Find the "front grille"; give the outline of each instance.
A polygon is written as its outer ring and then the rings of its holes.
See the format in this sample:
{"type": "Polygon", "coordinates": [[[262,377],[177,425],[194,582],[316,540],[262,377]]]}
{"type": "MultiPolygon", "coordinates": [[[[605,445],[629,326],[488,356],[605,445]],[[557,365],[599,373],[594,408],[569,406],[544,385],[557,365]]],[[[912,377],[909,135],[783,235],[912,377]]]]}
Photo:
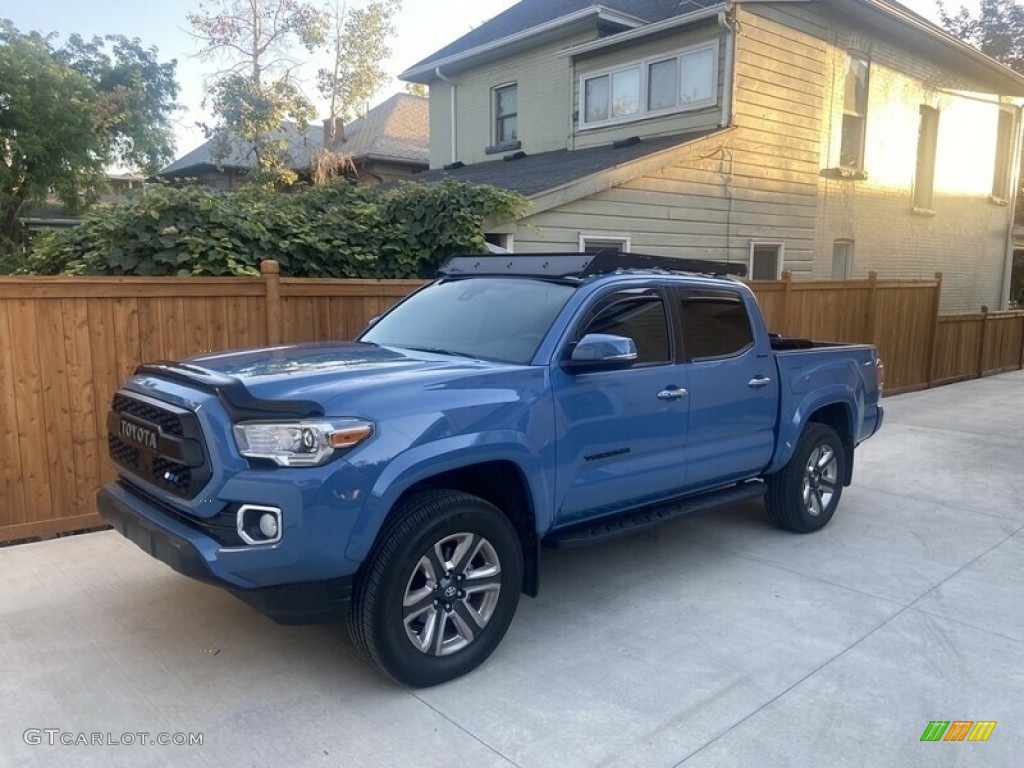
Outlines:
{"type": "Polygon", "coordinates": [[[125,467],[136,468],[140,468],[140,454],[139,450],[130,446],[115,435],[108,433],[108,448],[111,458],[117,463],[125,467]]]}
{"type": "Polygon", "coordinates": [[[140,420],[159,427],[165,434],[178,437],[184,437],[180,418],[176,414],[163,409],[138,399],[118,393],[114,397],[112,409],[121,414],[134,417],[140,420]]]}
{"type": "Polygon", "coordinates": [[[114,396],[108,430],[108,449],[111,459],[129,475],[183,499],[194,499],[213,475],[197,417],[194,413],[130,392],[122,391],[114,396]],[[150,430],[147,434],[157,436],[152,439],[140,439],[135,431],[140,425],[150,430]],[[129,419],[131,426],[126,428],[121,418],[129,419]]]}

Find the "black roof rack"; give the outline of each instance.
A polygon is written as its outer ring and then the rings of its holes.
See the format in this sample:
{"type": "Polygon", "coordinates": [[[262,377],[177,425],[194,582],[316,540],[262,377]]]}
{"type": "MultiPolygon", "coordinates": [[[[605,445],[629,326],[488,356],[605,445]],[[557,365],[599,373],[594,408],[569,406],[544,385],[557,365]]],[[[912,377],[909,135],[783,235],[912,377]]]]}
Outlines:
{"type": "Polygon", "coordinates": [[[447,277],[472,275],[479,276],[512,275],[557,278],[582,278],[624,270],[650,270],[672,272],[685,272],[721,276],[729,275],[745,277],[748,270],[746,264],[647,255],[614,251],[598,251],[587,253],[547,253],[500,255],[463,255],[451,257],[439,270],[439,275],[447,277]]]}

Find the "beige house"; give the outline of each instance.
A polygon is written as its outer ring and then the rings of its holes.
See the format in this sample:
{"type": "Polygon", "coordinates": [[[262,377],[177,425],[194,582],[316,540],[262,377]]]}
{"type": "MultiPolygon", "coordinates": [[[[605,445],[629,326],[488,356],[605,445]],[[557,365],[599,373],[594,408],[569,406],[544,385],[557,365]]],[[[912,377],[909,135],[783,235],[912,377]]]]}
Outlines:
{"type": "Polygon", "coordinates": [[[492,228],[494,243],[523,252],[617,247],[655,254],[746,261],[754,278],[775,278],[788,269],[798,278],[864,278],[872,269],[884,278],[944,276],[944,310],[1007,306],[1013,241],[1011,222],[1018,176],[1024,77],[988,58],[896,3],[879,0],[790,0],[786,2],[687,0],[524,0],[403,73],[403,79],[430,85],[430,171],[420,179],[450,177],[520,190],[533,204],[525,218],[492,228]]]}
{"type": "MultiPolygon", "coordinates": [[[[325,147],[351,156],[353,174],[360,185],[370,186],[405,178],[428,167],[429,145],[428,105],[426,98],[401,93],[396,94],[347,125],[338,120],[333,126],[328,120],[321,125],[310,125],[304,133],[291,124],[286,125],[285,135],[289,143],[289,167],[303,177],[308,176],[316,151],[325,147]]],[[[158,172],[157,176],[168,180],[190,178],[214,188],[232,188],[244,182],[245,175],[256,163],[239,145],[227,158],[213,159],[211,142],[207,142],[158,172]]]]}

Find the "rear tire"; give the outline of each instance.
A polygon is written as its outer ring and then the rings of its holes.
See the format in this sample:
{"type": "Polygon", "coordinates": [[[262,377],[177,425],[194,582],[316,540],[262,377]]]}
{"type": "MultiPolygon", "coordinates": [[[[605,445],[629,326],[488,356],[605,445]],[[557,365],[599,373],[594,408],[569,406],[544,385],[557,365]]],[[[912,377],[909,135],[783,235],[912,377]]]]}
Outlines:
{"type": "Polygon", "coordinates": [[[820,530],[831,520],[841,497],[846,469],[846,454],[844,445],[835,430],[825,424],[810,422],[805,428],[787,465],[778,473],[768,478],[766,505],[770,520],[778,526],[795,532],[806,533],[820,530]]]}
{"type": "Polygon", "coordinates": [[[362,578],[357,581],[349,621],[350,632],[357,648],[373,665],[400,683],[415,687],[425,687],[449,681],[470,672],[490,656],[503,637],[516,611],[523,581],[523,557],[518,535],[508,518],[496,507],[474,496],[454,491],[429,491],[412,497],[396,510],[394,521],[381,533],[362,578]]]}

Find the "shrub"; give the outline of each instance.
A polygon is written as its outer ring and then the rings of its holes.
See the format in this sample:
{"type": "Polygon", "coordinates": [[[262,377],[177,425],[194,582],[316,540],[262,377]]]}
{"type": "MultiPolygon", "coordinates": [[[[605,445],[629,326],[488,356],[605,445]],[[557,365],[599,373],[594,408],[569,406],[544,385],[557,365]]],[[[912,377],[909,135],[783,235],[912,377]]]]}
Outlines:
{"type": "Polygon", "coordinates": [[[199,187],[159,185],[148,188],[145,195],[88,213],[79,227],[36,239],[25,269],[34,274],[195,275],[257,275],[261,260],[272,258],[280,262],[283,274],[303,277],[399,278],[428,276],[446,258],[456,252],[477,252],[484,247],[482,223],[485,216],[507,221],[521,213],[527,203],[520,195],[495,188],[448,181],[436,184],[405,182],[391,188],[360,188],[344,181],[287,194],[254,186],[224,193],[199,187]]]}

